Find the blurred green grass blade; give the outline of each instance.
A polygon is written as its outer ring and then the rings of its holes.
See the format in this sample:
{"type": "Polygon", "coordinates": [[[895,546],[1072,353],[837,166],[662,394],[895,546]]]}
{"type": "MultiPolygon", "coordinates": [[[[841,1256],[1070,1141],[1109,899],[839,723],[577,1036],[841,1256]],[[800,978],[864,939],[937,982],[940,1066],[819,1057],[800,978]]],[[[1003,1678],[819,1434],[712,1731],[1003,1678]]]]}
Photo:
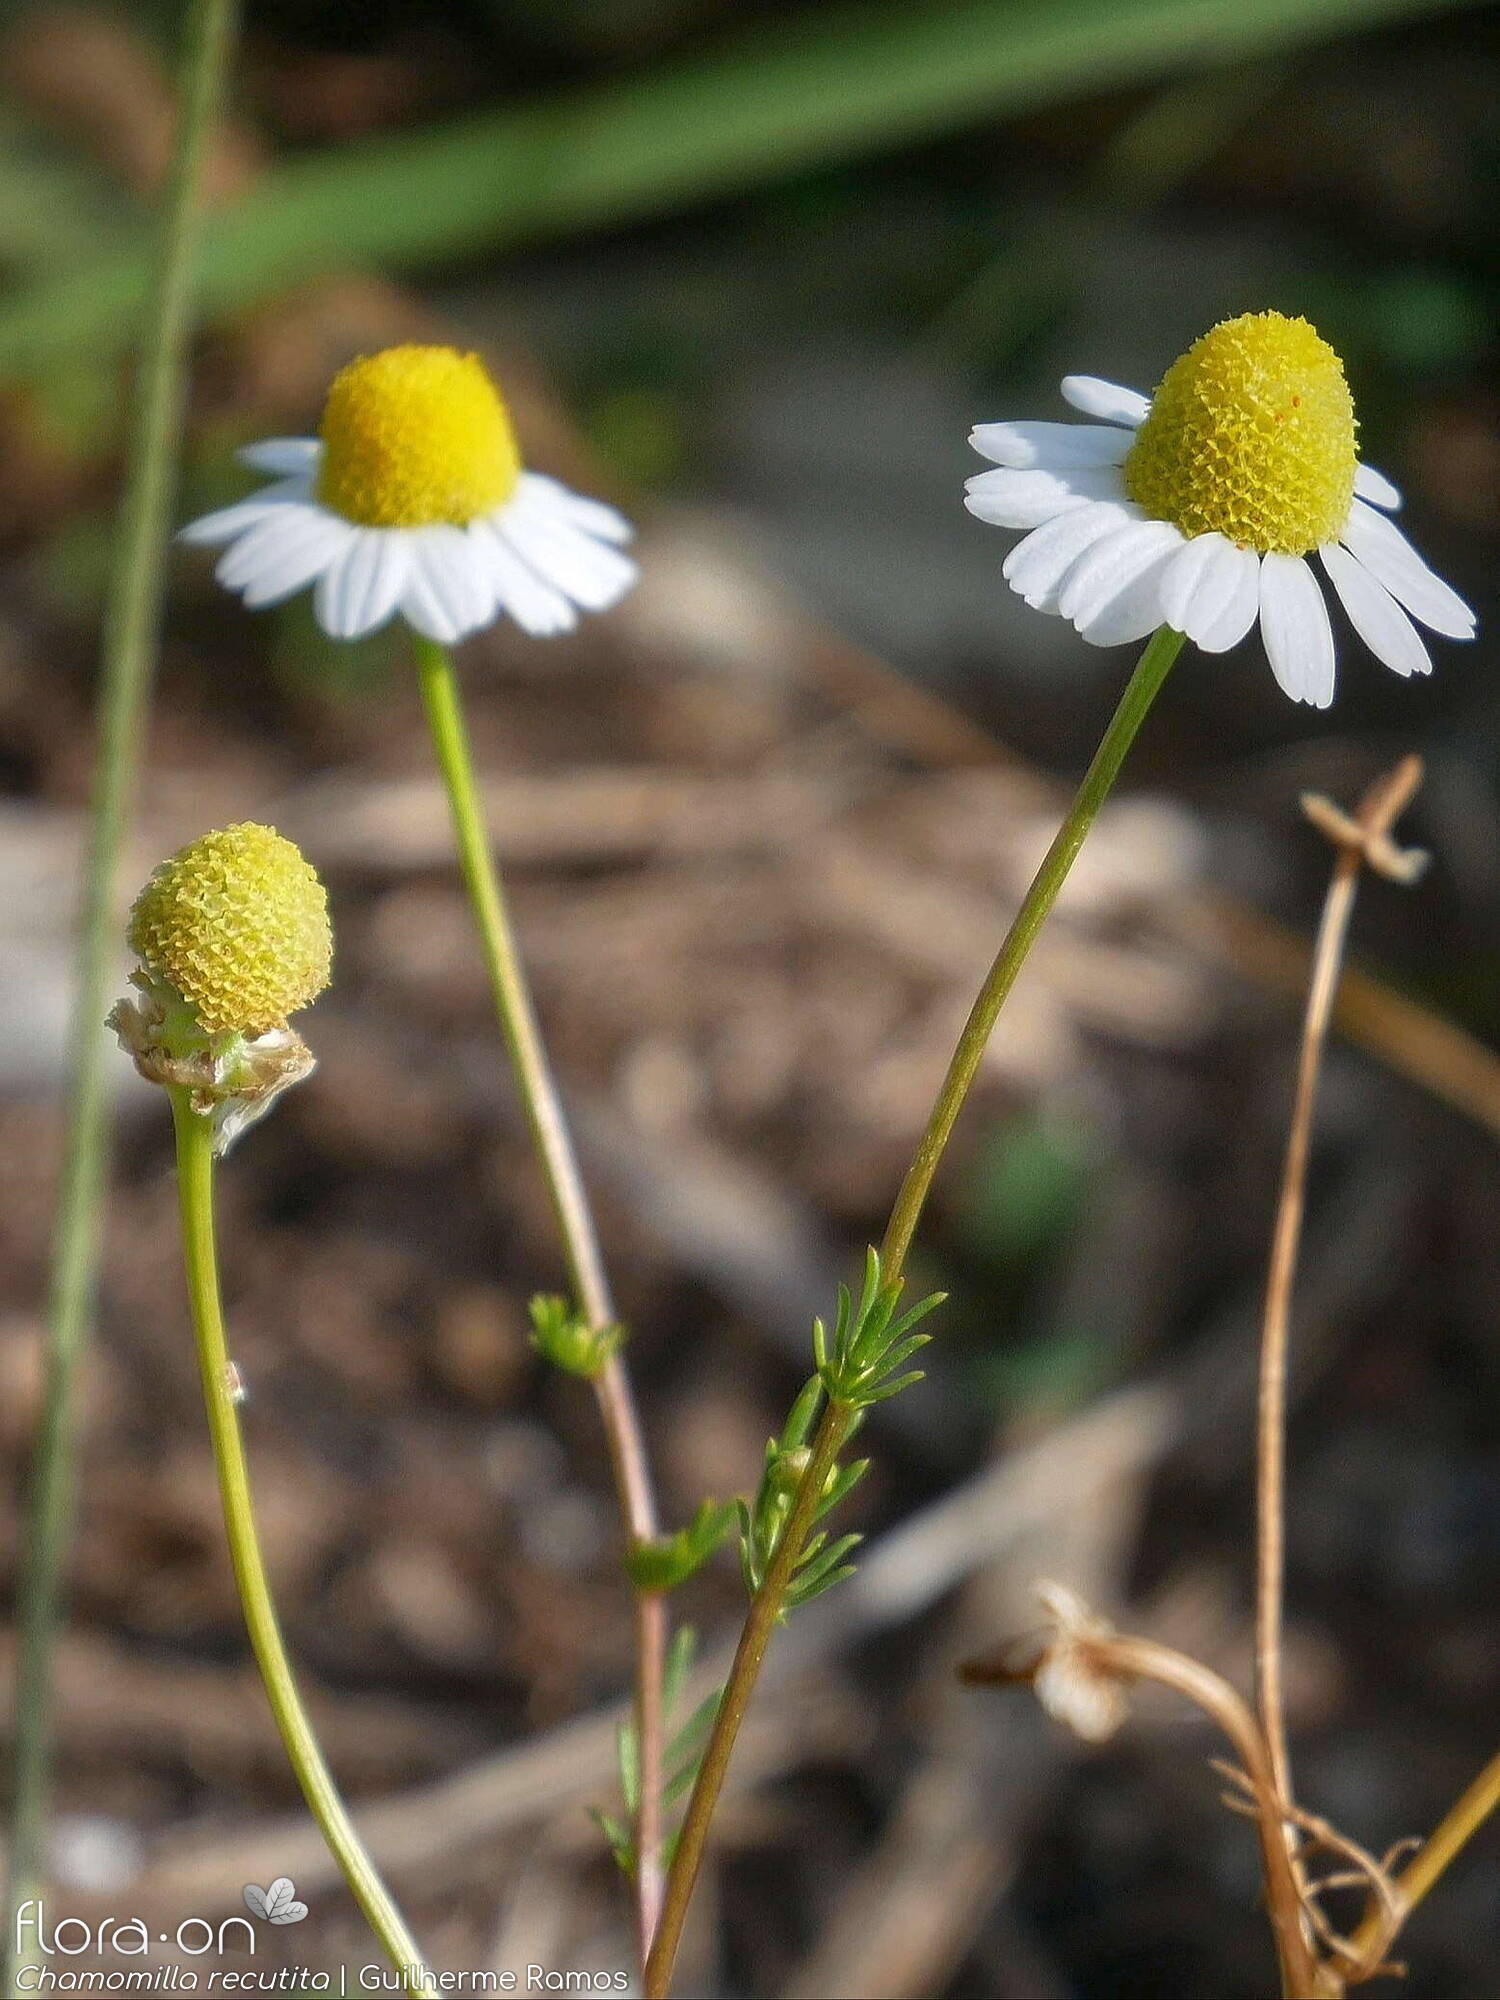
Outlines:
{"type": "Polygon", "coordinates": [[[186,393],[186,365],[201,222],[202,169],[224,91],[238,24],[237,0],[192,0],[185,10],[174,160],[160,215],[152,224],[138,291],[141,312],[124,319],[118,335],[139,352],[134,411],[104,624],[88,834],[82,869],[75,989],[69,1040],[67,1135],[59,1182],[48,1295],[45,1381],[33,1452],[16,1617],[17,1634],[7,1876],[0,1902],[0,1991],[16,1995],[29,1958],[16,1912],[45,1876],[56,1654],[70,1544],[78,1451],[78,1386],[91,1330],[108,1176],[112,1119],[109,1040],[105,1027],[120,936],[118,876],[140,771],[159,632],[167,546],[186,393]]]}
{"type": "Polygon", "coordinates": [[[923,340],[928,350],[967,367],[979,362],[991,369],[1005,362],[1054,315],[1063,313],[1091,246],[1103,252],[1103,236],[1124,214],[1148,211],[1204,165],[1231,134],[1284,82],[1289,64],[1264,59],[1173,78],[1124,121],[1092,158],[1080,193],[1003,241],[934,319],[923,340]]]}
{"type": "MultiPolygon", "coordinates": [[[[938,6],[891,0],[879,7],[821,8],[804,20],[754,32],[690,60],[554,100],[466,119],[431,131],[350,145],[283,168],[215,226],[205,247],[201,307],[207,313],[243,307],[298,281],[357,262],[416,269],[458,254],[640,218],[776,176],[939,132],[963,122],[1191,66],[1212,65],[1389,21],[1473,4],[1475,0],[972,0],[938,6]]],[[[35,285],[0,308],[0,370],[27,371],[65,350],[112,351],[139,307],[147,269],[144,244],[134,242],[57,280],[35,285]]]]}
{"type": "Polygon", "coordinates": [[[118,238],[122,228],[148,227],[148,216],[109,187],[101,174],[81,160],[42,140],[29,123],[0,106],[0,263],[10,278],[56,271],[97,256],[118,238]]]}

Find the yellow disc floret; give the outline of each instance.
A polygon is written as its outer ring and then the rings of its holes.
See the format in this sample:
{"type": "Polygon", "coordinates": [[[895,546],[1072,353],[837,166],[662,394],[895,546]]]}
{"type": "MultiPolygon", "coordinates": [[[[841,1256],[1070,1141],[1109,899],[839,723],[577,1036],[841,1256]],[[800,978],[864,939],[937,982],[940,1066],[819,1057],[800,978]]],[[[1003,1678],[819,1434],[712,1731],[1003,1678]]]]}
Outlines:
{"type": "Polygon", "coordinates": [[[318,483],[318,496],[331,510],[363,526],[407,528],[445,523],[463,525],[503,504],[513,493],[522,468],[507,409],[478,356],[436,346],[402,345],[353,361],[333,380],[319,430],[325,447],[318,483]]]}
{"type": "Polygon", "coordinates": [[[193,1009],[207,1033],[235,1032],[251,1039],[285,1025],[288,1015],[309,1003],[329,983],[331,940],[326,891],[297,847],[268,826],[244,823],[203,836],[156,869],[132,909],[128,941],[148,971],[169,983],[193,1009]]]}
{"type": "Polygon", "coordinates": [[[1188,537],[1217,530],[1239,546],[1263,553],[1304,554],[1340,533],[1351,505],[1356,467],[1355,416],[1341,361],[1307,321],[1267,311],[1219,323],[1172,364],[1158,388],[1122,469],[1128,493],[1151,518],[1172,522],[1188,537]]]}

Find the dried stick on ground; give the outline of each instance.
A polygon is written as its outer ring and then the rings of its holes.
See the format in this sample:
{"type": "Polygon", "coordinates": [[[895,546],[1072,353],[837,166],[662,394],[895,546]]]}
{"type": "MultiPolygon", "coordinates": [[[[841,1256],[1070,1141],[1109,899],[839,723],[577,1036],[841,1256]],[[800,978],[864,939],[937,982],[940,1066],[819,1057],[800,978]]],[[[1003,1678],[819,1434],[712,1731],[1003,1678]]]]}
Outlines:
{"type": "MultiPolygon", "coordinates": [[[[1336,1033],[1496,1136],[1500,1134],[1500,1061],[1493,1051],[1454,1022],[1398,992],[1357,965],[1345,965],[1331,1020],[1336,1033]]],[[[1226,898],[1201,897],[1186,914],[1181,932],[1248,979],[1291,996],[1303,996],[1308,984],[1310,957],[1307,942],[1260,912],[1226,898]]]]}
{"type": "MultiPolygon", "coordinates": [[[[582,1717],[435,1781],[389,1797],[359,1802],[360,1825],[371,1852],[391,1874],[450,1873],[458,1856],[575,1810],[583,1826],[583,1810],[613,1774],[617,1729],[628,1710],[617,1706],[582,1717]]],[[[141,1908],[166,1911],[210,1905],[228,1880],[260,1880],[279,1871],[292,1874],[303,1894],[324,1892],[338,1877],[316,1832],[301,1813],[262,1818],[240,1832],[215,1838],[201,1828],[180,1829],[164,1840],[147,1872],[131,1883],[130,1895],[141,1908]]],[[[758,1718],[746,1738],[747,1753],[735,1784],[745,1789],[806,1758],[855,1755],[849,1699],[825,1678],[800,1698],[758,1718]]],[[[696,1691],[723,1662],[710,1661],[693,1685],[696,1691]]],[[[90,1899],[78,1893],[71,1907],[91,1911],[90,1899]]]]}
{"type": "Polygon", "coordinates": [[[1281,1684],[1282,1597],[1284,1558],[1286,1384],[1292,1298],[1306,1199],[1306,1182],[1316,1093],[1360,871],[1367,864],[1394,881],[1410,882],[1422,871],[1427,857],[1395,848],[1390,829],[1421,783],[1421,761],[1411,756],[1370,788],[1352,819],[1324,799],[1309,797],[1303,803],[1308,816],[1337,846],[1337,855],[1315,945],[1284,1170],[1272,1240],[1262,1332],[1258,1405],[1256,1638],[1256,1697],[1260,1724],[1268,1746],[1275,1789],[1284,1806],[1292,1801],[1281,1684]]]}
{"type": "Polygon", "coordinates": [[[1360,870],[1367,865],[1394,881],[1411,883],[1425,868],[1427,856],[1395,846],[1391,829],[1421,782],[1421,762],[1412,756],[1371,787],[1352,817],[1321,797],[1304,798],[1306,815],[1335,843],[1337,856],[1314,950],[1288,1143],[1269,1264],[1258,1383],[1255,1665],[1255,1713],[1225,1681],[1194,1660],[1146,1641],[1122,1638],[1063,1585],[1043,1585],[1042,1593],[1055,1622],[1055,1635],[1028,1667],[1018,1671],[1005,1659],[968,1668],[965,1677],[978,1682],[1030,1681],[1046,1708],[1087,1740],[1104,1740],[1121,1724],[1129,1682],[1145,1678],[1174,1687],[1212,1715],[1233,1741],[1243,1767],[1229,1775],[1244,1795],[1230,1801],[1256,1820],[1267,1901],[1284,2000],[1323,2000],[1376,1973],[1408,1907],[1385,1865],[1294,1803],[1286,1743],[1281,1670],[1287,1374],[1292,1298],[1302,1231],[1315,1099],[1360,870]],[[1338,1937],[1318,1902],[1321,1891],[1347,1883],[1363,1886],[1371,1896],[1370,1916],[1354,1941],[1338,1937]],[[1353,1873],[1314,1881],[1305,1858],[1319,1853],[1352,1863],[1353,1873]]]}

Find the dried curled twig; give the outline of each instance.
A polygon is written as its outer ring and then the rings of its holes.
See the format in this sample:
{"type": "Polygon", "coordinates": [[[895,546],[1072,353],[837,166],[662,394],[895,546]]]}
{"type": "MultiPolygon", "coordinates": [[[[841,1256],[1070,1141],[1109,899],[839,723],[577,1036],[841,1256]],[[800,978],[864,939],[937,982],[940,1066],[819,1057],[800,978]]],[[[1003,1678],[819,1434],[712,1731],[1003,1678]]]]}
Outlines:
{"type": "Polygon", "coordinates": [[[965,1663],[960,1677],[974,1685],[1030,1684],[1049,1713],[1089,1743],[1105,1740],[1127,1720],[1131,1686],[1144,1681],[1171,1688],[1199,1707],[1227,1737],[1241,1761],[1211,1760],[1211,1766],[1228,1784],[1224,1805],[1254,1821],[1260,1833],[1269,1909],[1293,1977],[1287,1984],[1296,2000],[1339,2000],[1349,1987],[1401,1970],[1386,1957],[1411,1909],[1392,1871],[1409,1842],[1400,1843],[1381,1861],[1325,1819],[1282,1797],[1276,1780],[1273,1753],[1259,1720],[1231,1683],[1192,1657],[1148,1639],[1120,1633],[1068,1586],[1044,1581],[1036,1589],[1052,1624],[1025,1659],[1011,1646],[992,1658],[965,1663]],[[1322,1897],[1341,1888],[1367,1891],[1367,1907],[1355,1935],[1344,1936],[1324,1911],[1322,1897]],[[1307,1864],[1318,1855],[1346,1864],[1333,1872],[1314,1875],[1307,1864]]]}

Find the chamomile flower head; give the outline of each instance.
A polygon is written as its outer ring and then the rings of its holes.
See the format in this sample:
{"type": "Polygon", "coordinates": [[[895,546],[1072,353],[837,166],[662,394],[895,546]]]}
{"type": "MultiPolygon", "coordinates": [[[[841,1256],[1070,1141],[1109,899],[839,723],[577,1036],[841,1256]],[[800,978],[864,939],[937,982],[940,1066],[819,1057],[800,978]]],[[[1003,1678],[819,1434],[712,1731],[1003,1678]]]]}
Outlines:
{"type": "Polygon", "coordinates": [[[155,870],[132,908],[127,939],[148,974],[171,985],[209,1036],[232,1032],[252,1039],[285,1026],[290,1015],[309,1004],[328,984],[332,950],[326,891],[297,846],[268,826],[244,823],[201,836],[155,870]]]}
{"type": "Polygon", "coordinates": [[[1152,398],[1091,377],[1067,377],[1062,396],[1091,423],[1011,422],[976,426],[970,442],[998,468],[968,479],[965,504],[981,521],[1027,532],[1004,561],[1004,577],[1032,608],[1068,619],[1087,641],[1104,646],[1136,640],[1165,625],[1185,634],[1206,652],[1223,652],[1243,639],[1258,621],[1275,678],[1291,698],[1326,708],[1335,690],[1335,642],[1317,562],[1359,636],[1383,663],[1402,676],[1430,672],[1432,662],[1412,620],[1451,639],[1473,637],[1474,613],[1425,563],[1388,516],[1402,504],[1396,488],[1357,458],[1355,413],[1340,359],[1306,321],[1268,312],[1240,316],[1217,325],[1171,365],[1152,398]]]}
{"type": "Polygon", "coordinates": [[[287,1018],[310,1003],[328,985],[332,946],[326,893],[314,870],[294,844],[266,825],[243,823],[203,835],[156,868],[131,910],[127,938],[140,963],[130,976],[137,997],[120,999],[107,1021],[144,1079],[188,1092],[193,1111],[213,1121],[215,1150],[221,1152],[315,1067],[313,1055],[287,1018]]]}
{"type": "Polygon", "coordinates": [[[317,620],[336,639],[360,638],[399,614],[424,637],[450,644],[506,615],[533,636],[571,630],[581,611],[604,611],[629,590],[638,572],[620,546],[631,539],[631,527],[617,511],[523,467],[505,404],[478,356],[439,346],[403,345],[355,360],[333,381],[317,437],[272,439],[245,449],[244,462],[278,477],[259,493],[190,524],[182,539],[223,549],[216,577],[252,608],[270,607],[312,586],[317,620]]]}

